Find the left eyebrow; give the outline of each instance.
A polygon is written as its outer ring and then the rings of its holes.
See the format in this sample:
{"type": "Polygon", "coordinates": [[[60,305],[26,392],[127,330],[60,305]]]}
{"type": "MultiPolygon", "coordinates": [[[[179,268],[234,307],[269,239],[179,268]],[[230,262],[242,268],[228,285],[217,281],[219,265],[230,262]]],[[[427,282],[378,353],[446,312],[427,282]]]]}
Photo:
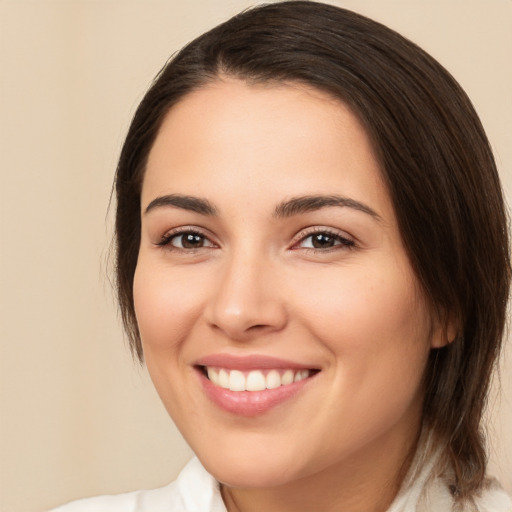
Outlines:
{"type": "Polygon", "coordinates": [[[328,207],[347,207],[368,214],[376,220],[381,221],[382,219],[373,209],[363,203],[350,198],[336,195],[312,195],[310,196],[304,196],[296,197],[281,203],[276,207],[273,216],[276,218],[283,218],[318,210],[328,207]]]}
{"type": "Polygon", "coordinates": [[[202,215],[211,216],[217,215],[217,211],[213,205],[206,199],[200,198],[194,196],[178,194],[171,194],[162,196],[156,198],[149,203],[144,212],[146,214],[152,210],[163,207],[173,207],[198,213],[202,215]]]}

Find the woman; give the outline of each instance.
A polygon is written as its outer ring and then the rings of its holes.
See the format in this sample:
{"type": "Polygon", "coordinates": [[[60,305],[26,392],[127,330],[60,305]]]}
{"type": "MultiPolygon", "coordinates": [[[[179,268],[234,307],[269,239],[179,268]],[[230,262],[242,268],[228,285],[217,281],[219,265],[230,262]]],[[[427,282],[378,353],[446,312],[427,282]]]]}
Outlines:
{"type": "Polygon", "coordinates": [[[246,11],[193,41],[166,65],[139,106],[123,147],[116,176],[117,285],[121,310],[134,354],[145,362],[162,401],[197,456],[174,483],[163,489],[81,501],[61,510],[293,511],[511,511],[512,503],[496,482],[487,479],[481,420],[491,373],[501,345],[510,275],[506,218],[499,180],[487,139],[469,100],[451,76],[419,48],[387,28],[352,12],[315,2],[283,2],[246,11]]]}

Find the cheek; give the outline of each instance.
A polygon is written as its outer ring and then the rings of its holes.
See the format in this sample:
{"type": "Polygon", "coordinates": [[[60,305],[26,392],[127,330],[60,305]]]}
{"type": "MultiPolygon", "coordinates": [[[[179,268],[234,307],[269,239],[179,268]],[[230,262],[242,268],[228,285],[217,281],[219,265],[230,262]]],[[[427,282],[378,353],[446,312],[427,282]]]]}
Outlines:
{"type": "Polygon", "coordinates": [[[303,290],[296,290],[292,296],[304,298],[303,310],[310,311],[308,316],[317,329],[322,329],[322,339],[341,340],[337,343],[333,341],[333,349],[342,349],[345,341],[348,349],[365,349],[369,343],[373,349],[392,340],[398,345],[427,336],[430,330],[430,315],[417,289],[416,280],[404,256],[399,257],[392,254],[388,257],[372,258],[371,264],[356,264],[331,270],[314,276],[307,285],[308,293],[303,290]]]}
{"type": "MultiPolygon", "coordinates": [[[[338,273],[331,276],[327,275],[321,288],[322,293],[317,293],[317,308],[324,311],[333,327],[337,323],[346,333],[353,333],[354,337],[365,336],[374,344],[387,338],[394,338],[397,344],[429,333],[430,315],[418,289],[417,282],[404,252],[395,249],[368,256],[368,259],[340,269],[338,273]]],[[[364,342],[360,338],[359,343],[364,342]]]]}
{"type": "Polygon", "coordinates": [[[416,293],[414,282],[401,272],[392,272],[391,268],[383,278],[381,273],[364,272],[357,278],[354,271],[333,285],[332,280],[328,292],[309,302],[309,328],[330,352],[332,364],[329,368],[332,385],[325,397],[325,406],[318,422],[320,430],[325,425],[337,424],[341,427],[333,432],[324,432],[323,436],[332,436],[334,445],[342,445],[345,437],[352,439],[354,447],[363,445],[386,431],[403,418],[415,422],[421,414],[423,376],[429,352],[430,322],[428,311],[416,293]]]}
{"type": "Polygon", "coordinates": [[[139,260],[135,273],[133,287],[135,311],[143,349],[145,363],[155,387],[170,416],[179,424],[185,417],[195,416],[194,408],[190,408],[193,399],[183,377],[184,371],[191,372],[183,357],[183,347],[197,319],[200,299],[197,292],[199,288],[182,272],[170,272],[169,268],[154,261],[149,262],[142,256],[139,260]]]}
{"type": "MultiPolygon", "coordinates": [[[[310,284],[311,292],[306,301],[301,304],[301,309],[307,313],[302,316],[308,327],[330,352],[336,370],[337,388],[363,401],[380,400],[386,392],[388,401],[399,400],[407,401],[419,388],[430,348],[431,324],[428,309],[418,293],[414,278],[403,262],[396,262],[392,259],[372,266],[345,268],[326,277],[318,276],[310,284]]],[[[296,290],[293,296],[302,298],[306,295],[296,290]]]]}
{"type": "Polygon", "coordinates": [[[172,349],[179,345],[186,336],[197,317],[200,310],[200,298],[197,292],[198,288],[183,273],[177,272],[170,273],[168,269],[161,269],[156,265],[147,265],[143,259],[138,264],[134,278],[134,306],[144,351],[153,350],[158,351],[172,349]]]}

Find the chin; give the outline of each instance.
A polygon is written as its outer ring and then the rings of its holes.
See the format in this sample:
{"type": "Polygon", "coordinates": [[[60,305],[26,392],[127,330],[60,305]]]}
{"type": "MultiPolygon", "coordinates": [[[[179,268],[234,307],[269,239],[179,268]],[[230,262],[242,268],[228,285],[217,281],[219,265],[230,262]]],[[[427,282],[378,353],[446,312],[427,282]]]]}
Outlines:
{"type": "Polygon", "coordinates": [[[207,469],[220,483],[228,487],[249,489],[250,488],[268,488],[287,484],[294,480],[293,476],[285,474],[281,471],[274,471],[270,468],[256,468],[246,467],[242,465],[242,467],[234,468],[232,467],[228,468],[224,467],[219,469],[215,468],[211,471],[207,469]]]}
{"type": "Polygon", "coordinates": [[[229,487],[238,488],[265,488],[283,485],[300,478],[299,472],[299,468],[293,466],[292,462],[280,460],[275,456],[263,449],[261,450],[265,456],[262,461],[260,457],[253,458],[249,456],[237,456],[237,452],[217,458],[205,458],[199,457],[202,463],[210,474],[220,483],[229,487]]]}

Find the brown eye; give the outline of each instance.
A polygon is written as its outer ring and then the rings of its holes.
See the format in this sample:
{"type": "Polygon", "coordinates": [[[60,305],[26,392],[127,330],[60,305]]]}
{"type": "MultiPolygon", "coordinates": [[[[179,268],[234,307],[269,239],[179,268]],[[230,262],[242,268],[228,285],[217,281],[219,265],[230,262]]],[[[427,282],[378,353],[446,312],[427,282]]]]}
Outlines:
{"type": "Polygon", "coordinates": [[[323,233],[312,235],[312,239],[311,243],[314,248],[329,248],[334,246],[336,241],[333,237],[327,234],[323,233]]]}
{"type": "Polygon", "coordinates": [[[174,234],[169,240],[168,244],[174,247],[181,249],[196,249],[206,247],[211,247],[213,246],[212,242],[203,235],[199,233],[191,232],[183,232],[185,233],[174,234]]]}
{"type": "Polygon", "coordinates": [[[299,248],[316,249],[330,249],[338,246],[343,247],[350,247],[354,246],[354,242],[337,234],[326,232],[318,232],[311,234],[304,237],[299,244],[299,248]]]}

